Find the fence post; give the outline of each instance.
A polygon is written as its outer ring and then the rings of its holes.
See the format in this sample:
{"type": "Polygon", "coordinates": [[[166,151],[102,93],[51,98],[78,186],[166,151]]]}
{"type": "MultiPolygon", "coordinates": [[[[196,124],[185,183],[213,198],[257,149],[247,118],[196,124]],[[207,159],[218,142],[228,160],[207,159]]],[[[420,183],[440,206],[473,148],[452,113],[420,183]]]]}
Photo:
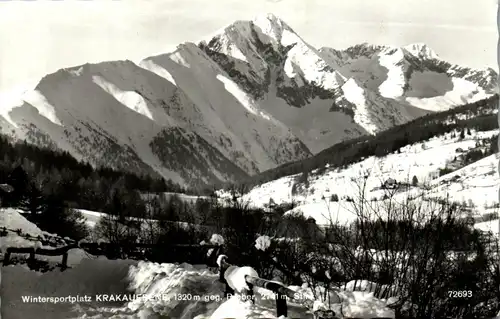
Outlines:
{"type": "Polygon", "coordinates": [[[255,304],[255,298],[254,291],[253,289],[254,285],[248,282],[247,281],[247,285],[249,288],[248,292],[246,289],[243,293],[244,297],[244,300],[251,300],[252,303],[255,304]]]}
{"type": "Polygon", "coordinates": [[[217,262],[219,266],[219,281],[225,284],[225,290],[224,295],[226,299],[227,299],[229,295],[234,295],[234,291],[229,285],[225,279],[224,276],[225,271],[226,271],[229,266],[230,265],[226,262],[227,256],[223,255],[219,255],[217,262]]]}
{"type": "Polygon", "coordinates": [[[36,253],[34,247],[31,252],[30,250],[28,262],[32,263],[35,262],[35,255],[36,253]]]}
{"type": "Polygon", "coordinates": [[[276,301],[277,315],[278,317],[283,316],[287,317],[287,303],[286,296],[278,292],[276,296],[276,301]]]}
{"type": "Polygon", "coordinates": [[[61,270],[63,270],[67,269],[68,253],[69,252],[65,252],[62,257],[62,263],[61,270]]]}
{"type": "Polygon", "coordinates": [[[7,250],[4,256],[3,265],[3,266],[7,266],[8,265],[10,261],[10,257],[11,253],[7,247],[7,250]]]}

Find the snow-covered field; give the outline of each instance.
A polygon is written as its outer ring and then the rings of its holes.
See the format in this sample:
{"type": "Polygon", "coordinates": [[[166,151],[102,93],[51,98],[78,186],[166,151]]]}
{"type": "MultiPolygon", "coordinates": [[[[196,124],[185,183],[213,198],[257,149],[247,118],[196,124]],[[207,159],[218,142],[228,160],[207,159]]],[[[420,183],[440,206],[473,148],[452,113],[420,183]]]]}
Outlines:
{"type": "Polygon", "coordinates": [[[499,231],[500,222],[499,219],[494,219],[489,221],[477,223],[475,225],[476,228],[482,230],[482,231],[491,232],[494,234],[498,235],[499,231]]]}
{"type": "MultiPolygon", "coordinates": [[[[125,260],[109,260],[103,257],[94,257],[79,249],[74,249],[69,251],[68,264],[70,268],[62,272],[58,270],[42,273],[31,270],[21,264],[2,267],[0,290],[3,318],[14,319],[38,318],[56,319],[61,318],[116,318],[181,318],[212,319],[235,318],[249,319],[258,318],[277,318],[275,301],[270,298],[271,292],[262,288],[255,289],[255,304],[242,301],[238,294],[227,299],[223,296],[224,286],[218,281],[219,275],[204,265],[175,264],[163,264],[125,260]],[[36,301],[40,297],[47,297],[44,301],[36,301]]],[[[366,318],[379,317],[392,317],[395,315],[386,306],[389,301],[375,298],[372,292],[361,287],[355,291],[347,284],[347,290],[338,292],[344,313],[348,317],[366,318]]],[[[17,209],[1,209],[0,227],[16,228],[32,236],[49,236],[20,215],[17,209]]],[[[289,302],[289,318],[312,318],[311,311],[299,303],[289,302]]],[[[6,238],[1,236],[3,250],[8,246],[34,246],[32,242],[13,233],[6,238]]],[[[303,298],[313,301],[312,292],[306,287],[290,287],[303,298]]],[[[241,272],[235,271],[228,281],[237,290],[234,283],[243,281],[238,276],[241,272]]],[[[58,257],[48,257],[37,256],[37,258],[52,261],[58,257]]]]}
{"type": "MultiPolygon", "coordinates": [[[[141,235],[150,236],[151,232],[155,233],[159,232],[159,226],[157,220],[144,218],[129,217],[126,219],[138,222],[137,228],[138,226],[137,235],[138,233],[137,241],[148,241],[148,238],[141,235]]],[[[82,209],[77,209],[75,210],[80,211],[85,219],[85,222],[91,231],[91,236],[92,240],[105,240],[98,232],[94,231],[97,225],[101,218],[109,218],[110,216],[105,213],[93,211],[82,209]]],[[[198,225],[186,222],[170,222],[177,227],[187,229],[190,227],[203,227],[202,225],[198,225]]],[[[114,226],[124,230],[128,227],[120,223],[118,223],[114,226]]]]}
{"type": "Polygon", "coordinates": [[[78,209],[86,220],[86,224],[91,228],[95,227],[95,226],[99,221],[105,214],[100,212],[98,212],[82,209],[78,209]]]}
{"type": "MultiPolygon", "coordinates": [[[[469,149],[476,147],[476,142],[497,135],[499,131],[478,132],[472,131],[470,136],[466,135],[464,139],[460,139],[457,131],[454,138],[450,133],[436,137],[424,142],[401,148],[399,153],[394,153],[381,158],[369,157],[344,169],[331,168],[327,167],[324,173],[317,174],[313,171],[309,176],[309,188],[301,188],[294,194],[292,189],[299,175],[288,176],[256,187],[242,197],[242,201],[247,201],[260,208],[269,203],[271,199],[277,204],[294,202],[299,205],[293,211],[301,211],[307,217],[313,217],[318,224],[328,224],[330,219],[348,222],[356,218],[352,212],[352,203],[346,201],[347,197],[356,199],[363,193],[368,200],[381,200],[386,192],[381,187],[384,182],[392,178],[399,182],[412,183],[413,175],[418,179],[418,185],[411,188],[410,192],[421,193],[426,188],[425,193],[430,197],[450,197],[452,201],[464,202],[479,215],[497,212],[494,206],[498,201],[498,186],[500,182],[497,172],[498,155],[489,156],[446,175],[439,177],[439,169],[445,168],[456,158],[469,149]],[[368,175],[364,193],[360,190],[364,175],[368,175]],[[330,201],[333,194],[338,195],[339,201],[330,201]]],[[[405,193],[398,195],[404,197],[405,193]]]]}

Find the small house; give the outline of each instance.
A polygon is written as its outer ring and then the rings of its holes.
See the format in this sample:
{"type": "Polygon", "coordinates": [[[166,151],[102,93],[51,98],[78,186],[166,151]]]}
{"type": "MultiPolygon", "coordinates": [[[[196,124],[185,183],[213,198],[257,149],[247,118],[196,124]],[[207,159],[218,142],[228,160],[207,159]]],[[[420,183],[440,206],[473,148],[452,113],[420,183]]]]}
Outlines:
{"type": "Polygon", "coordinates": [[[396,180],[392,178],[388,178],[384,183],[382,186],[382,188],[387,189],[393,189],[397,187],[397,182],[396,180]]]}

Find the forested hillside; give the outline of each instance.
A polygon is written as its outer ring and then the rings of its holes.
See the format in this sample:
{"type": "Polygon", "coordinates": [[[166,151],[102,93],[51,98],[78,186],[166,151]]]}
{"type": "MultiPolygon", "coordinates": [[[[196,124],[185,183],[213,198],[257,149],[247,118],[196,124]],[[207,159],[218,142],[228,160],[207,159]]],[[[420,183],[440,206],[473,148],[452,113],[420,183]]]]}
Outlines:
{"type": "Polygon", "coordinates": [[[26,143],[13,143],[6,137],[0,135],[0,183],[7,183],[12,185],[15,189],[12,193],[3,195],[3,206],[14,205],[27,198],[50,197],[55,196],[69,206],[94,210],[102,210],[108,201],[109,197],[115,193],[124,198],[132,196],[136,191],[147,192],[183,192],[188,191],[178,185],[166,180],[149,176],[139,176],[129,173],[125,173],[106,168],[94,168],[87,163],[79,162],[66,152],[55,151],[50,149],[37,147],[26,143]]]}

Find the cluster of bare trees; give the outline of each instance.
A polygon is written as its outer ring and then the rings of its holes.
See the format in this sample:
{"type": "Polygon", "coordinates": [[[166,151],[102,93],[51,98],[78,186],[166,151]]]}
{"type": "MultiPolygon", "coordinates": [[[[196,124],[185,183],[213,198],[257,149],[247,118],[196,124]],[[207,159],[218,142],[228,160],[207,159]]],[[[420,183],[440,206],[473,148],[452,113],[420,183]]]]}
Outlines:
{"type": "Polygon", "coordinates": [[[355,216],[353,223],[341,224],[332,218],[325,229],[325,241],[291,241],[285,248],[276,243],[276,249],[270,249],[269,254],[280,262],[289,272],[283,272],[283,280],[297,281],[296,273],[300,271],[302,280],[318,293],[317,298],[325,299],[330,291],[349,289],[373,291],[379,298],[391,298],[390,306],[394,309],[397,318],[471,318],[494,317],[500,301],[499,287],[500,281],[498,265],[498,242],[492,233],[487,233],[474,229],[474,223],[462,206],[447,199],[436,200],[427,196],[424,192],[418,194],[389,189],[385,190],[384,200],[374,201],[367,198],[367,175],[356,181],[359,191],[351,202],[345,202],[345,209],[355,216]]]}

